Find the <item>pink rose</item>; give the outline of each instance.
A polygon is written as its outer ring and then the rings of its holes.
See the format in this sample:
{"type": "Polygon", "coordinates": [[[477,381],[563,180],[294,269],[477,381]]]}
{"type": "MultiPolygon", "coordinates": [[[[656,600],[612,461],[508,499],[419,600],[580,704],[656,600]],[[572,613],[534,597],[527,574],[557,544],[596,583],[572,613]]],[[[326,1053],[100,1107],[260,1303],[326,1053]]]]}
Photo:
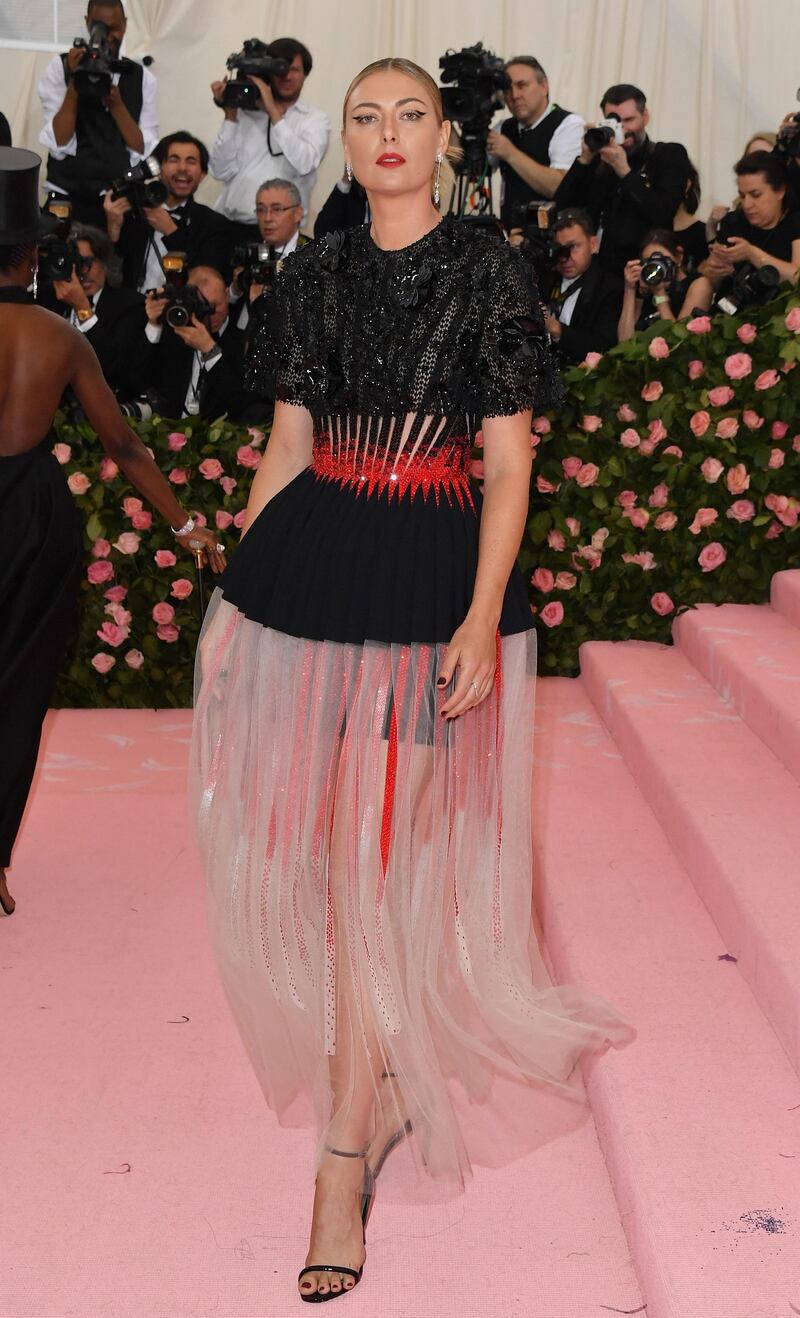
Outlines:
{"type": "Polygon", "coordinates": [[[137,649],[131,649],[124,656],[126,664],[131,668],[135,670],[141,669],[144,663],[144,657],[141,651],[137,649]]]}
{"type": "Polygon", "coordinates": [[[717,386],[709,391],[709,401],[712,406],[719,407],[725,407],[735,396],[735,391],[729,386],[717,386]]]}
{"type": "Polygon", "coordinates": [[[93,542],[92,549],[92,556],[96,558],[106,558],[110,555],[111,545],[107,539],[100,537],[93,542]]]}
{"type": "Polygon", "coordinates": [[[152,513],[146,510],[141,511],[133,514],[131,520],[132,526],[137,530],[149,530],[152,524],[152,513]]]}
{"type": "Polygon", "coordinates": [[[675,606],[670,596],[664,592],[656,592],[651,598],[650,603],[653,610],[661,616],[666,616],[674,610],[675,606]]]}
{"type": "Polygon", "coordinates": [[[101,652],[96,654],[91,660],[91,664],[98,673],[105,674],[115,666],[116,660],[113,656],[101,652]]]}
{"type": "Polygon", "coordinates": [[[647,502],[651,508],[662,508],[666,506],[669,498],[669,486],[665,483],[659,483],[653,490],[647,502]]]}
{"type": "Polygon", "coordinates": [[[711,319],[707,316],[702,315],[691,319],[687,323],[687,330],[692,333],[699,334],[710,332],[711,328],[711,319]]]}
{"type": "Polygon", "coordinates": [[[153,620],[158,624],[162,625],[171,623],[175,615],[175,608],[166,602],[159,602],[153,606],[151,613],[153,620]]]}
{"type": "Polygon", "coordinates": [[[197,526],[207,526],[208,522],[207,517],[202,513],[193,509],[190,514],[194,519],[197,526]]]}
{"type": "Polygon", "coordinates": [[[251,437],[251,443],[255,446],[259,446],[264,443],[265,436],[265,432],[255,427],[247,427],[248,433],[251,437]]]}
{"type": "Polygon", "coordinates": [[[100,584],[113,578],[114,570],[110,561],[104,559],[91,563],[87,569],[87,578],[91,584],[100,584]]]}
{"type": "Polygon", "coordinates": [[[541,416],[534,419],[532,425],[532,430],[538,435],[543,436],[551,433],[552,428],[550,420],[547,417],[541,416]]]}
{"type": "Polygon", "coordinates": [[[765,504],[775,515],[779,522],[788,527],[792,527],[797,524],[800,507],[800,502],[783,495],[769,494],[765,497],[765,504]]]}
{"type": "Polygon", "coordinates": [[[574,478],[580,470],[583,464],[581,458],[572,456],[562,459],[562,468],[564,475],[567,479],[574,478]]]}
{"type": "Polygon", "coordinates": [[[650,442],[654,445],[662,441],[667,438],[667,431],[662,420],[656,419],[649,423],[648,430],[648,437],[650,442]]]}
{"type": "Polygon", "coordinates": [[[582,526],[581,521],[573,517],[565,517],[565,523],[570,535],[575,538],[580,534],[582,526]]]}
{"type": "Polygon", "coordinates": [[[743,410],[742,418],[744,425],[752,431],[760,429],[764,423],[764,418],[752,409],[747,408],[743,410]]]}
{"type": "Polygon", "coordinates": [[[53,447],[53,453],[60,464],[64,465],[70,460],[72,451],[68,444],[61,442],[57,442],[53,447]]]}
{"type": "Polygon", "coordinates": [[[173,567],[176,563],[176,556],[171,550],[158,550],[154,555],[154,561],[159,568],[166,568],[173,567]]]}
{"type": "Polygon", "coordinates": [[[91,482],[87,476],[81,472],[76,472],[69,475],[67,482],[69,488],[73,495],[80,496],[86,493],[91,487],[91,482]]]}
{"type": "Polygon", "coordinates": [[[136,553],[140,546],[140,536],[135,532],[132,531],[128,532],[123,532],[114,543],[114,547],[120,552],[127,555],[136,553]]]}
{"type": "Polygon", "coordinates": [[[249,445],[243,445],[237,450],[236,457],[237,462],[244,467],[250,469],[254,469],[258,467],[262,457],[261,453],[249,445]]]}
{"type": "Polygon", "coordinates": [[[577,577],[572,573],[565,571],[560,571],[555,578],[555,588],[559,590],[570,590],[574,588],[577,583],[577,577]]]}
{"type": "Polygon", "coordinates": [[[130,518],[135,513],[142,511],[143,505],[142,500],[131,496],[124,498],[122,506],[125,516],[130,518]]]}
{"type": "Polygon", "coordinates": [[[237,481],[233,478],[229,476],[222,476],[219,482],[224,491],[227,496],[230,496],[237,485],[237,481]]]}
{"type": "Polygon", "coordinates": [[[233,523],[233,516],[228,512],[224,510],[217,510],[215,517],[215,524],[217,529],[222,531],[228,528],[233,523]]]}
{"type": "Polygon", "coordinates": [[[786,327],[790,332],[795,333],[800,332],[800,306],[794,306],[787,314],[785,318],[785,323],[786,327]]]}
{"type": "Polygon", "coordinates": [[[754,342],[758,334],[757,327],[750,323],[745,323],[737,329],[737,338],[743,343],[748,345],[754,342]]]}
{"type": "Polygon", "coordinates": [[[556,529],[553,529],[548,532],[547,542],[549,547],[557,551],[563,551],[566,545],[566,541],[562,532],[556,529]]]}
{"type": "Polygon", "coordinates": [[[739,424],[735,417],[729,416],[721,419],[716,428],[716,437],[726,440],[735,437],[739,429],[739,424]]]}
{"type": "Polygon", "coordinates": [[[770,434],[773,440],[781,440],[785,438],[788,432],[788,425],[784,421],[776,420],[772,425],[770,434]]]}
{"type": "Polygon", "coordinates": [[[554,577],[552,572],[548,569],[543,567],[539,567],[534,572],[531,578],[531,583],[535,588],[543,593],[548,593],[552,591],[554,584],[554,577]]]}
{"type": "Polygon", "coordinates": [[[657,401],[663,395],[663,384],[659,381],[652,381],[645,385],[641,391],[641,396],[644,401],[649,402],[657,401]]]}
{"type": "Polygon", "coordinates": [[[198,470],[203,477],[208,480],[217,480],[223,473],[224,469],[218,459],[214,458],[208,458],[199,464],[198,470]]]}
{"type": "Polygon", "coordinates": [[[623,508],[633,507],[637,502],[638,497],[635,491],[629,490],[622,490],[616,497],[616,502],[623,508]]]}
{"type": "Polygon", "coordinates": [[[601,527],[591,536],[591,544],[594,549],[601,550],[604,546],[605,542],[609,535],[609,530],[605,527],[601,527]]]}
{"type": "Polygon", "coordinates": [[[119,467],[111,458],[104,456],[101,460],[99,468],[99,474],[102,481],[109,482],[114,479],[119,473],[119,467]]]}
{"type": "Polygon", "coordinates": [[[474,479],[479,481],[484,479],[484,464],[482,460],[472,459],[469,464],[469,475],[474,479]]]}
{"type": "Polygon", "coordinates": [[[591,570],[595,570],[600,564],[602,560],[602,553],[595,546],[583,546],[577,550],[577,558],[588,564],[591,570]]]}
{"type": "Polygon", "coordinates": [[[703,572],[709,572],[714,570],[726,561],[727,556],[726,551],[720,543],[715,541],[707,545],[703,548],[698,556],[698,562],[703,572]]]}
{"type": "Polygon", "coordinates": [[[233,523],[237,529],[241,529],[244,523],[246,509],[242,509],[234,516],[233,523]]]}
{"type": "Polygon", "coordinates": [[[689,420],[689,426],[693,434],[697,438],[702,437],[708,429],[711,421],[710,415],[705,409],[692,414],[689,420]]]}
{"type": "Polygon", "coordinates": [[[671,445],[664,448],[663,453],[664,456],[671,455],[679,459],[683,457],[683,449],[676,445],[671,445]]]}
{"type": "Polygon", "coordinates": [[[773,448],[771,451],[769,460],[767,466],[770,469],[776,469],[782,467],[785,461],[785,453],[779,448],[773,448]]]}
{"type": "Polygon", "coordinates": [[[695,380],[701,377],[705,371],[705,365],[700,359],[695,359],[690,362],[688,368],[688,376],[690,380],[695,380]]]}
{"type": "Polygon", "coordinates": [[[621,406],[617,411],[617,415],[618,419],[626,423],[630,423],[636,420],[637,414],[627,403],[621,406]]]}
{"type": "Polygon", "coordinates": [[[536,485],[538,493],[547,494],[554,494],[560,488],[560,484],[554,484],[539,474],[536,479],[536,485]]]}
{"type": "Polygon", "coordinates": [[[639,454],[645,456],[650,456],[655,452],[656,444],[648,438],[642,441],[639,446],[639,454]]]}
{"type": "Polygon", "coordinates": [[[629,518],[632,526],[637,529],[644,529],[647,525],[650,519],[650,514],[646,509],[637,507],[627,508],[623,511],[623,516],[629,518]]]}
{"type": "Polygon", "coordinates": [[[759,374],[754,383],[754,389],[762,391],[772,388],[778,383],[780,378],[777,370],[773,369],[768,369],[759,374]]]}
{"type": "Polygon", "coordinates": [[[648,551],[644,551],[636,554],[623,553],[621,556],[624,562],[636,565],[640,567],[645,571],[649,571],[654,569],[656,565],[656,561],[652,552],[648,551]]]}
{"type": "Polygon", "coordinates": [[[596,483],[600,473],[599,467],[592,463],[587,463],[582,465],[575,479],[578,486],[582,488],[586,488],[596,483]]]}
{"type": "Polygon", "coordinates": [[[589,414],[583,417],[579,427],[588,433],[593,433],[597,431],[601,428],[603,423],[601,417],[589,414]]]}
{"type": "Polygon", "coordinates": [[[726,514],[728,518],[741,522],[748,521],[752,519],[755,515],[755,504],[750,500],[736,500],[728,509],[726,514]]]}
{"type": "Polygon", "coordinates": [[[187,438],[182,432],[171,432],[168,437],[168,449],[173,452],[179,451],[187,444],[187,438]]]}
{"type": "Polygon", "coordinates": [[[669,511],[664,511],[655,520],[654,525],[657,530],[666,532],[672,530],[676,526],[678,519],[676,513],[669,511]]]}
{"type": "Polygon", "coordinates": [[[716,509],[708,507],[703,507],[697,510],[693,521],[689,527],[690,533],[697,535],[701,529],[713,524],[718,518],[718,513],[716,509]]]}
{"type": "Polygon", "coordinates": [[[97,630],[96,634],[101,641],[115,648],[124,642],[129,634],[130,628],[121,626],[113,622],[107,621],[97,630]]]}
{"type": "Polygon", "coordinates": [[[132,613],[120,604],[112,601],[105,606],[105,613],[111,616],[116,624],[121,627],[130,628],[132,620],[132,613]]]}
{"type": "Polygon", "coordinates": [[[636,430],[632,428],[626,428],[620,436],[620,444],[629,449],[638,447],[640,443],[640,438],[636,430]]]}
{"type": "Polygon", "coordinates": [[[651,340],[648,348],[648,352],[651,357],[656,360],[662,360],[666,358],[670,355],[670,350],[666,341],[663,337],[659,336],[651,340]]]}
{"type": "Polygon", "coordinates": [[[600,362],[603,354],[596,352],[589,352],[586,355],[581,364],[588,369],[594,369],[600,362]]]}
{"type": "Polygon", "coordinates": [[[182,468],[173,468],[170,472],[168,478],[170,482],[176,485],[184,485],[188,483],[188,478],[187,471],[182,468]]]}
{"type": "Polygon", "coordinates": [[[563,604],[559,601],[550,601],[542,610],[540,614],[541,620],[549,629],[560,625],[564,617],[564,609],[563,604]]]}
{"type": "Polygon", "coordinates": [[[718,480],[724,469],[724,464],[714,457],[708,457],[702,464],[700,469],[705,479],[709,483],[714,483],[718,480]]]}
{"type": "Polygon", "coordinates": [[[159,639],[165,642],[170,643],[177,641],[180,631],[178,627],[172,624],[167,624],[157,627],[157,635],[159,639]]]}
{"type": "Polygon", "coordinates": [[[189,597],[193,591],[193,584],[190,580],[183,578],[173,580],[171,588],[170,594],[177,599],[183,600],[189,597]]]}
{"type": "Polygon", "coordinates": [[[728,470],[726,477],[726,482],[729,492],[734,495],[739,495],[745,492],[750,486],[750,478],[746,468],[743,463],[739,463],[728,470]]]}
{"type": "Polygon", "coordinates": [[[738,380],[746,377],[752,370],[752,359],[748,353],[738,352],[727,357],[724,364],[724,368],[725,372],[730,379],[738,380]]]}
{"type": "Polygon", "coordinates": [[[765,539],[772,540],[784,533],[784,527],[779,521],[772,521],[765,532],[765,539]]]}
{"type": "Polygon", "coordinates": [[[104,592],[104,598],[114,603],[122,603],[126,598],[128,591],[127,587],[121,585],[117,585],[110,588],[104,592]]]}

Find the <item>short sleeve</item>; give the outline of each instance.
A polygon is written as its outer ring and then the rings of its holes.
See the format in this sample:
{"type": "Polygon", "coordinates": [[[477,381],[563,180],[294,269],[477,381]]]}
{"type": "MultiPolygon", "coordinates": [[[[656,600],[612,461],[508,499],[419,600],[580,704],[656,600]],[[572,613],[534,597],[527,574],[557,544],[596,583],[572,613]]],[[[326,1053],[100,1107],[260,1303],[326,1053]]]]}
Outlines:
{"type": "Polygon", "coordinates": [[[512,414],[531,409],[537,414],[559,406],[562,398],[561,386],[544,320],[544,316],[531,266],[518,250],[507,245],[499,245],[492,250],[486,272],[486,308],[478,352],[477,419],[512,414]]]}
{"type": "Polygon", "coordinates": [[[273,396],[277,400],[311,409],[315,392],[312,373],[309,368],[307,321],[309,313],[305,273],[302,260],[292,253],[278,274],[271,308],[259,320],[245,365],[245,389],[259,396],[273,396]]]}

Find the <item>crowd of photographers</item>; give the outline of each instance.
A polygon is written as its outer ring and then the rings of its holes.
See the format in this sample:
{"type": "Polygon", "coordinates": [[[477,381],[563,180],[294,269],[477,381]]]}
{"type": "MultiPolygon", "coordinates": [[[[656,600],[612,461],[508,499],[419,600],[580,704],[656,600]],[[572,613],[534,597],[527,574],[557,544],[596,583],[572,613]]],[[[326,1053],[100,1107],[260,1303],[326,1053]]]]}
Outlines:
{"type": "MultiPolygon", "coordinates": [[[[282,259],[309,238],[301,232],[332,128],[326,115],[301,97],[313,61],[307,48],[293,39],[249,40],[228,61],[229,76],[211,86],[223,123],[210,149],[189,130],[158,137],[156,76],[143,65],[120,55],[127,20],[121,0],[88,0],[87,35],[49,63],[38,87],[45,119],[39,141],[47,148],[47,207],[59,222],[58,232],[42,244],[38,298],[69,318],[90,341],[113,388],[131,415],[220,416],[251,425],[269,421],[274,399],[245,392],[244,365],[254,327],[272,316],[282,259]],[[224,185],[213,209],[196,200],[196,191],[209,173],[224,185]]],[[[703,221],[699,176],[682,144],[653,140],[645,94],[631,83],[611,86],[601,98],[598,122],[591,123],[554,102],[544,68],[530,55],[502,61],[479,44],[441,58],[444,106],[462,150],[451,209],[491,226],[521,247],[536,270],[552,341],[565,365],[604,350],[656,322],[706,313],[725,315],[768,300],[781,282],[796,280],[800,264],[800,210],[795,179],[800,151],[800,116],[789,115],[778,131],[752,138],[735,167],[737,194],[731,207],[716,207],[703,221]],[[501,179],[500,220],[482,216],[493,168],[501,179]]],[[[365,191],[345,175],[319,209],[315,234],[362,224],[369,218],[365,191]]]]}

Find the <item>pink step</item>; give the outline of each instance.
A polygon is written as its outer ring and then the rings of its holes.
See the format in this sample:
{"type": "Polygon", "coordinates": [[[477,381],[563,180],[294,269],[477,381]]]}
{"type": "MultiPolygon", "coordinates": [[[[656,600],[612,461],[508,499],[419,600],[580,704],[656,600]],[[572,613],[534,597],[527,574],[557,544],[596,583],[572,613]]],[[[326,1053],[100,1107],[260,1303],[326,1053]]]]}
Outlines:
{"type": "Polygon", "coordinates": [[[673,625],[673,639],[688,658],[726,701],[731,704],[747,725],[800,782],[800,630],[787,618],[766,605],[762,606],[728,604],[722,606],[702,605],[681,615],[673,625]]]}
{"type": "Polygon", "coordinates": [[[538,901],[548,946],[559,980],[589,986],[623,1011],[639,1031],[632,1045],[592,1062],[587,1071],[592,1108],[646,1302],[647,1318],[777,1318],[798,1301],[800,1183],[791,1160],[798,1152],[799,1080],[736,964],[720,958],[730,950],[709,915],[580,680],[541,680],[536,739],[535,808],[538,901]]]}
{"type": "Polygon", "coordinates": [[[800,570],[787,570],[778,573],[772,578],[771,587],[771,602],[773,609],[779,612],[796,626],[800,628],[800,570]]]}
{"type": "Polygon", "coordinates": [[[800,927],[800,785],[677,648],[639,642],[586,643],[581,649],[582,680],[636,780],[720,931],[726,951],[738,958],[739,968],[784,1044],[795,1067],[800,1068],[800,961],[797,932],[800,927]]]}

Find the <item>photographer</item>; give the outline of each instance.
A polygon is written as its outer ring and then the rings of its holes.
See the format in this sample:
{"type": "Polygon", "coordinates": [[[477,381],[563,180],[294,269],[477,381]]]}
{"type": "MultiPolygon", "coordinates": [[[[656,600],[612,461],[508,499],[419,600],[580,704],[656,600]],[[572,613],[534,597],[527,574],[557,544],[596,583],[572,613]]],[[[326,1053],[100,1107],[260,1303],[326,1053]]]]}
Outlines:
{"type": "Polygon", "coordinates": [[[556,219],[551,232],[556,243],[554,273],[549,287],[543,285],[547,328],[562,360],[571,363],[580,363],[589,351],[604,352],[616,342],[616,332],[623,291],[618,279],[600,266],[597,260],[598,242],[591,219],[586,212],[574,209],[561,212],[556,219]]]}
{"type": "Polygon", "coordinates": [[[505,93],[506,105],[512,117],[488,134],[487,151],[499,164],[503,186],[500,218],[506,230],[510,229],[520,208],[532,201],[551,199],[580,150],[585,126],[581,117],[558,106],[549,100],[549,83],[542,65],[533,56],[519,56],[505,63],[510,86],[505,93]]]}
{"type": "Polygon", "coordinates": [[[38,90],[45,121],[39,140],[49,151],[46,188],[70,195],[75,219],[102,228],[105,223],[101,195],[110,182],[151,152],[158,138],[156,79],[143,65],[118,56],[127,25],[122,0],[89,0],[86,22],[91,50],[76,45],[64,54],[54,56],[40,80],[38,90]],[[108,72],[87,77],[93,66],[108,72]],[[90,55],[99,54],[96,66],[92,65],[90,55]]]}
{"type": "MultiPolygon", "coordinates": [[[[284,75],[272,75],[268,81],[249,74],[246,80],[255,85],[259,92],[258,109],[252,110],[224,107],[225,120],[209,154],[212,176],[225,184],[215,208],[239,226],[238,241],[256,240],[254,200],[257,187],[265,177],[281,177],[295,183],[301,195],[304,212],[308,212],[311,194],[319,166],[327,151],[330,129],[328,116],[300,99],[302,88],[312,66],[311,55],[305,46],[290,37],[271,42],[267,48],[271,57],[288,61],[288,69],[284,75]]],[[[227,84],[225,80],[211,84],[215,104],[222,105],[227,84]]]]}
{"type": "Polygon", "coordinates": [[[143,299],[134,291],[117,286],[119,275],[119,262],[107,234],[91,226],[74,226],[70,236],[77,246],[78,259],[68,280],[54,280],[52,286],[58,308],[85,337],[95,351],[107,383],[120,396],[131,396],[138,391],[146,366],[148,354],[144,335],[146,316],[143,299]]]}
{"type": "Polygon", "coordinates": [[[196,201],[194,195],[207,174],[210,154],[202,141],[185,131],[177,131],[163,138],[152,151],[161,168],[161,181],[167,190],[167,196],[162,205],[151,207],[133,207],[128,197],[123,196],[115,200],[109,191],[103,199],[107,230],[123,260],[123,283],[143,293],[164,283],[163,259],[168,252],[183,251],[188,266],[209,265],[228,275],[233,231],[228,221],[211,208],[196,201]]]}
{"type": "Polygon", "coordinates": [[[331,232],[352,228],[369,222],[370,218],[369,206],[365,189],[356,179],[349,179],[345,171],[334,187],[318,213],[314,225],[314,238],[320,238],[331,232]]]}
{"type": "Polygon", "coordinates": [[[687,274],[695,275],[700,265],[708,258],[708,242],[705,223],[697,217],[702,193],[699,174],[695,166],[690,161],[690,170],[683,199],[673,219],[671,227],[673,233],[679,236],[679,240],[683,253],[683,263],[687,274]]]}
{"type": "Polygon", "coordinates": [[[239,329],[247,330],[251,317],[257,317],[268,312],[269,295],[273,290],[273,281],[280,262],[292,252],[308,243],[310,239],[300,233],[303,209],[299,191],[295,184],[283,179],[271,179],[262,184],[256,195],[256,214],[259,232],[259,243],[253,245],[252,255],[256,260],[256,267],[237,265],[229,293],[232,307],[241,302],[241,307],[236,307],[236,324],[239,329]],[[258,276],[264,246],[270,249],[270,259],[276,261],[276,271],[265,270],[266,282],[258,276]]]}
{"type": "Polygon", "coordinates": [[[775,152],[757,151],[743,157],[735,166],[738,183],[738,207],[722,218],[707,261],[700,268],[700,276],[691,285],[689,296],[693,310],[709,310],[714,300],[733,298],[733,309],[765,301],[780,281],[795,283],[800,267],[800,212],[789,207],[787,167],[783,156],[775,152]]]}
{"type": "Polygon", "coordinates": [[[556,200],[559,207],[576,206],[587,209],[602,236],[599,257],[604,267],[621,274],[626,262],[637,256],[642,237],[650,228],[669,228],[685,194],[691,166],[685,148],[677,143],[650,141],[646,131],[649,119],[644,92],[634,86],[623,84],[610,87],[600,102],[604,118],[612,123],[588,126],[580,154],[558,188],[556,200]]]}
{"type": "Polygon", "coordinates": [[[161,289],[147,295],[145,302],[148,323],[144,336],[150,344],[149,380],[161,415],[178,418],[193,415],[214,419],[224,414],[234,421],[239,421],[245,400],[242,386],[244,335],[230,322],[228,292],[223,275],[209,267],[196,267],[190,272],[186,288],[179,291],[177,299],[173,291],[161,289]],[[183,325],[172,326],[168,320],[177,300],[181,304],[183,325]]]}
{"type": "Polygon", "coordinates": [[[624,275],[625,284],[623,305],[618,325],[618,341],[622,342],[633,338],[635,333],[647,329],[658,319],[671,322],[688,317],[693,307],[687,295],[691,282],[685,264],[685,252],[678,235],[667,230],[651,230],[643,240],[639,259],[626,264],[624,275]]]}

